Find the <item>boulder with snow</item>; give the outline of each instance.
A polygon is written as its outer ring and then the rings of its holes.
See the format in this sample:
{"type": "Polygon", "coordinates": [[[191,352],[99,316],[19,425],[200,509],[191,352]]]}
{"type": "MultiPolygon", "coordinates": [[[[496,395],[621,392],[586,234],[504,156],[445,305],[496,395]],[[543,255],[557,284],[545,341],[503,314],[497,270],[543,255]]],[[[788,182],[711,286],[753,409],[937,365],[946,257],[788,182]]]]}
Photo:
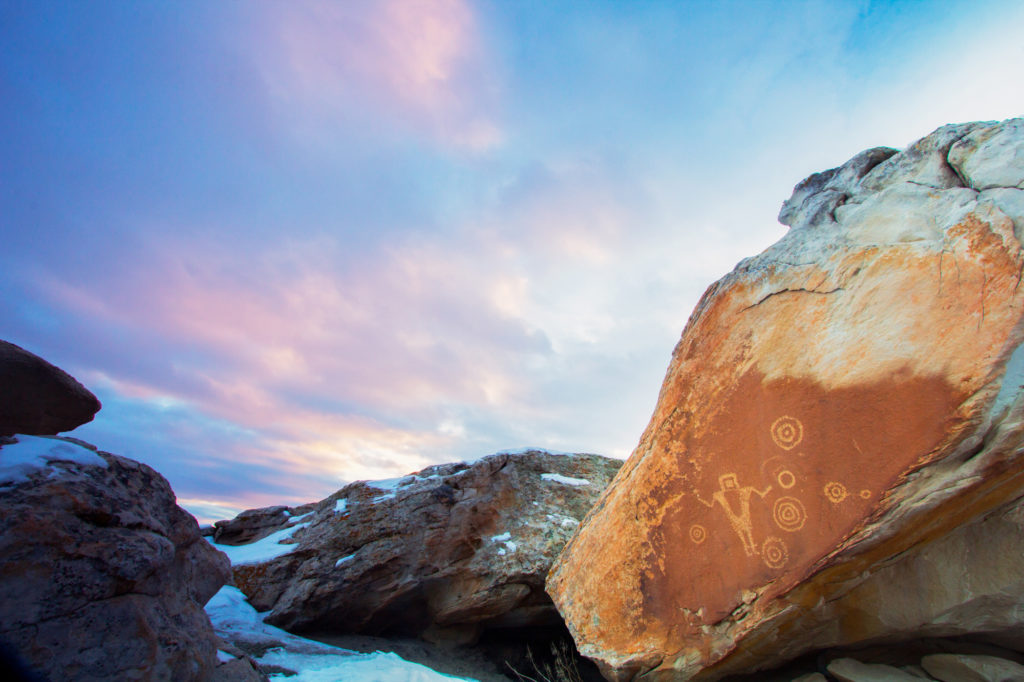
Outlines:
{"type": "Polygon", "coordinates": [[[0,436],[10,436],[15,434],[50,435],[71,430],[84,423],[89,422],[101,407],[99,400],[87,389],[67,373],[39,357],[11,343],[0,340],[0,436]]]}
{"type": "Polygon", "coordinates": [[[1024,628],[1019,498],[1024,494],[1024,266],[1024,119],[945,126],[902,151],[875,148],[799,184],[779,217],[792,228],[781,240],[710,287],[693,313],[672,358],[653,417],[633,454],[552,569],[547,586],[583,653],[599,662],[609,680],[703,680],[772,667],[812,649],[929,636],[986,632],[1011,638],[1024,628]],[[984,552],[965,529],[970,525],[996,544],[984,552]]]}
{"type": "Polygon", "coordinates": [[[558,615],[542,587],[550,564],[622,462],[596,455],[560,455],[533,450],[489,456],[475,462],[437,465],[397,480],[353,483],[315,505],[314,510],[275,510],[273,514],[245,513],[234,522],[218,523],[215,531],[236,538],[248,520],[260,526],[260,540],[236,546],[217,545],[232,557],[235,582],[259,611],[270,611],[267,622],[292,631],[412,635],[445,642],[471,642],[482,629],[558,624],[558,615]],[[268,515],[282,520],[278,527],[265,524],[268,515]]]}
{"type": "Polygon", "coordinates": [[[250,544],[259,540],[276,531],[295,525],[297,517],[303,516],[316,508],[316,504],[312,503],[298,507],[291,507],[280,505],[243,511],[233,519],[216,522],[212,528],[204,529],[203,534],[212,538],[216,544],[232,546],[250,544]]]}
{"type": "Polygon", "coordinates": [[[220,680],[216,637],[202,606],[231,575],[228,560],[201,538],[196,520],[177,505],[167,480],[146,465],[101,451],[71,438],[20,436],[3,439],[0,449],[0,618],[0,639],[41,677],[54,680],[137,679],[220,680]]]}

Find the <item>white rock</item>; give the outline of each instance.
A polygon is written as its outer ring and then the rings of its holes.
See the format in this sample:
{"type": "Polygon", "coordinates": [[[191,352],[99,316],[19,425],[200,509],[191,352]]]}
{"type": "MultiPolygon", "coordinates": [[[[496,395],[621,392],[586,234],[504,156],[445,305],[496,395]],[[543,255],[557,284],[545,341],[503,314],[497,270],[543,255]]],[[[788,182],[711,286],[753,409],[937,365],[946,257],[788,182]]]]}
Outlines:
{"type": "Polygon", "coordinates": [[[851,658],[840,658],[829,663],[827,667],[828,672],[841,682],[919,682],[920,678],[892,666],[881,664],[866,664],[851,658]]]}
{"type": "Polygon", "coordinates": [[[933,677],[942,682],[1021,682],[1024,678],[1024,666],[1009,660],[992,656],[956,654],[934,654],[923,657],[921,665],[933,677]]]}
{"type": "Polygon", "coordinates": [[[1024,117],[998,125],[995,124],[975,130],[953,144],[948,156],[949,163],[957,170],[970,187],[979,190],[1001,187],[1024,188],[1024,150],[1020,147],[1019,140],[1024,131],[1024,117]]]}

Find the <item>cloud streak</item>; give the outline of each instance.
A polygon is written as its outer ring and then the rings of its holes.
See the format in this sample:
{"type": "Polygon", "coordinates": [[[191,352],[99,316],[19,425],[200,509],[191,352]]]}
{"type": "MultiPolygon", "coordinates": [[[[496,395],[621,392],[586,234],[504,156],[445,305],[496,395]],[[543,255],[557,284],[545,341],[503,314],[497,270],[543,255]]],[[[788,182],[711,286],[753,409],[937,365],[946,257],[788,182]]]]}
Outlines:
{"type": "Polygon", "coordinates": [[[995,3],[956,4],[940,17],[913,4],[890,7],[811,1],[780,9],[739,4],[486,4],[460,0],[388,0],[374,3],[292,2],[137,7],[133,12],[67,8],[65,31],[26,4],[0,24],[0,120],[11,133],[0,140],[0,228],[0,311],[5,337],[66,368],[97,392],[106,407],[80,434],[98,446],[152,463],[203,518],[241,507],[317,500],[349,480],[399,475],[423,466],[528,445],[627,456],[650,415],[669,354],[694,304],[706,285],[783,234],[773,216],[795,182],[878,143],[900,145],[951,119],[1008,117],[1022,80],[1020,44],[1012,32],[1024,15],[995,3]]]}
{"type": "Polygon", "coordinates": [[[467,151],[486,151],[501,143],[503,134],[495,118],[499,92],[490,56],[484,48],[479,19],[473,7],[463,0],[386,0],[372,3],[341,3],[322,1],[302,3],[277,3],[264,6],[266,13],[251,48],[272,98],[280,104],[282,114],[303,125],[328,126],[339,121],[363,126],[363,132],[372,134],[382,121],[428,135],[443,144],[467,151]]]}

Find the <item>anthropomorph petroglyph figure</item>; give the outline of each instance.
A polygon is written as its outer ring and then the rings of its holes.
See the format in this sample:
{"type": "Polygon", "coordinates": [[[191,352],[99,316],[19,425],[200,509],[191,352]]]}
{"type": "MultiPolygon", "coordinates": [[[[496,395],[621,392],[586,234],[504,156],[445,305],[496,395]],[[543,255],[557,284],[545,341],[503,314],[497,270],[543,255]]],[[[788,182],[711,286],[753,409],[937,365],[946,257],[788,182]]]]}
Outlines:
{"type": "Polygon", "coordinates": [[[763,499],[771,489],[770,485],[762,491],[758,490],[752,486],[739,487],[737,474],[732,473],[720,475],[719,480],[720,489],[713,494],[711,503],[706,502],[698,497],[699,502],[713,509],[716,503],[721,505],[732,527],[742,540],[744,549],[748,556],[757,556],[759,552],[753,536],[753,526],[750,511],[750,499],[752,494],[756,494],[763,499]]]}

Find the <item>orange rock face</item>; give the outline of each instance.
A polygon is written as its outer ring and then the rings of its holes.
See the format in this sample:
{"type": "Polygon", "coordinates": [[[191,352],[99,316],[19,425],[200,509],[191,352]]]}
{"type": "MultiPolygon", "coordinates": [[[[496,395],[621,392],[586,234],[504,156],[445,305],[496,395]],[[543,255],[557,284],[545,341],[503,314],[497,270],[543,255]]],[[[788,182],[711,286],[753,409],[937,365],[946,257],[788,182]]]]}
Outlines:
{"type": "MultiPolygon", "coordinates": [[[[847,619],[837,638],[846,644],[888,634],[884,625],[857,626],[856,607],[842,597],[894,555],[934,538],[1024,492],[1016,444],[1021,442],[1020,366],[1014,352],[1024,340],[1021,233],[1024,223],[1024,191],[1015,185],[973,188],[950,159],[962,166],[980,158],[1024,185],[1024,126],[1020,121],[944,127],[902,153],[875,149],[801,184],[782,212],[793,227],[783,240],[710,287],[693,314],[673,355],[654,415],[637,448],[552,569],[547,586],[584,654],[596,660],[609,679],[707,679],[779,663],[807,648],[837,644],[835,619],[847,619]]],[[[984,176],[985,165],[973,164],[971,177],[984,176]]]]}

